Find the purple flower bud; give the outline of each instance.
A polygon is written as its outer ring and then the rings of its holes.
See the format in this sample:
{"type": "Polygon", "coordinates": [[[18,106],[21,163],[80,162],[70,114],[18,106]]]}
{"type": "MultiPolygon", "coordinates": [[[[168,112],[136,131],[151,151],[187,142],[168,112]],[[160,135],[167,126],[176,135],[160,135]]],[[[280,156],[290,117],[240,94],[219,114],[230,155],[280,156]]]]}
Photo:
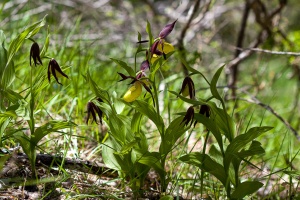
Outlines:
{"type": "Polygon", "coordinates": [[[143,61],[140,67],[140,70],[145,71],[151,68],[150,67],[148,60],[144,60],[146,61],[143,61]]]}
{"type": "Polygon", "coordinates": [[[176,19],[174,22],[166,25],[159,34],[159,36],[162,40],[163,39],[169,35],[172,31],[174,27],[176,22],[178,21],[176,19]]]}

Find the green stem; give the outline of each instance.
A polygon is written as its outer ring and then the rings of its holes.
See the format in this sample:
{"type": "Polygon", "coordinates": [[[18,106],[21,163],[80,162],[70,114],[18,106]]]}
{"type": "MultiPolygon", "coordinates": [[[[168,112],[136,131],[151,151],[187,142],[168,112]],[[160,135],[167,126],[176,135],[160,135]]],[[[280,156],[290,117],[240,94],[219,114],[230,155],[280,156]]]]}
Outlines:
{"type": "MultiPolygon", "coordinates": [[[[208,140],[210,131],[207,132],[209,133],[207,133],[203,147],[202,154],[204,155],[205,153],[208,140]]],[[[201,194],[201,198],[203,195],[203,185],[204,173],[205,173],[202,169],[201,172],[201,178],[200,176],[201,182],[201,187],[200,185],[201,189],[200,187],[201,194]]],[[[203,161],[205,160],[202,160],[202,164],[203,166],[203,161]]]]}
{"type": "MultiPolygon", "coordinates": [[[[31,136],[31,138],[34,134],[35,128],[34,111],[34,100],[33,83],[33,71],[32,66],[30,72],[31,72],[30,77],[30,112],[30,117],[29,124],[31,136]]],[[[35,150],[36,146],[35,145],[37,144],[30,142],[30,148],[31,154],[30,156],[28,155],[31,159],[30,159],[32,170],[32,176],[37,178],[36,170],[35,166],[36,154],[35,150]]]]}

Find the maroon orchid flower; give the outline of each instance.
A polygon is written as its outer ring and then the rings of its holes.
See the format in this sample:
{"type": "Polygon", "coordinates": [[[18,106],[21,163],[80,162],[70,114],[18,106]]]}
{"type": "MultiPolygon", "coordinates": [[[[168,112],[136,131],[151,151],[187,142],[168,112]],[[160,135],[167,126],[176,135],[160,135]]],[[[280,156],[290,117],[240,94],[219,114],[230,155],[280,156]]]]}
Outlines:
{"type": "MultiPolygon", "coordinates": [[[[98,115],[99,121],[101,125],[102,123],[102,117],[103,113],[99,107],[94,104],[96,103],[94,103],[90,101],[89,103],[88,101],[87,108],[87,114],[86,123],[87,125],[90,119],[91,116],[92,118],[92,124],[94,121],[97,125],[98,124],[96,115],[98,115]]],[[[98,103],[99,102],[103,102],[104,101],[100,98],[97,98],[98,103]]]]}
{"type": "Polygon", "coordinates": [[[60,73],[63,76],[67,78],[69,77],[61,70],[61,69],[59,65],[56,60],[52,58],[49,63],[48,66],[48,80],[50,84],[51,74],[52,74],[56,80],[58,84],[62,85],[58,80],[57,76],[56,71],[60,73]]]}
{"type": "Polygon", "coordinates": [[[33,60],[34,65],[36,66],[38,64],[43,65],[40,57],[40,49],[38,43],[34,42],[31,47],[30,52],[30,66],[32,66],[31,60],[33,60]]]}

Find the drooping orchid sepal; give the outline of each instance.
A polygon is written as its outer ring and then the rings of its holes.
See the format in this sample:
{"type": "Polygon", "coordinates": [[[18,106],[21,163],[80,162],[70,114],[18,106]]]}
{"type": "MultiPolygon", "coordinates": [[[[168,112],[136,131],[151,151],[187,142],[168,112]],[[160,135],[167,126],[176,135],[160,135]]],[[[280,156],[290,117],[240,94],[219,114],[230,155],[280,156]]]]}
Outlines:
{"type": "Polygon", "coordinates": [[[50,84],[51,74],[52,74],[56,80],[57,83],[61,85],[62,85],[58,80],[57,76],[56,71],[60,73],[63,76],[67,78],[69,77],[61,70],[61,69],[59,65],[55,59],[53,58],[49,61],[48,68],[48,80],[50,84]]]}

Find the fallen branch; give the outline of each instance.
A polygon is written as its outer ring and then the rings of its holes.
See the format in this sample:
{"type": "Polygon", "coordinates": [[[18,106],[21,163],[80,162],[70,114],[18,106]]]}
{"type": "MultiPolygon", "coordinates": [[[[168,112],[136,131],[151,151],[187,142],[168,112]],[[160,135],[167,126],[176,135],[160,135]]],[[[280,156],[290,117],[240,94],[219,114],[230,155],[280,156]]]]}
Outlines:
{"type": "MultiPolygon", "coordinates": [[[[36,163],[37,165],[42,164],[48,166],[62,166],[62,164],[64,168],[73,169],[75,168],[76,170],[87,173],[91,173],[97,175],[104,175],[107,177],[114,178],[118,177],[118,173],[114,170],[109,168],[103,164],[101,163],[93,163],[89,161],[85,161],[78,159],[74,159],[64,158],[60,156],[55,156],[47,154],[37,154],[36,159],[36,163]]],[[[18,153],[17,155],[17,159],[28,159],[27,155],[23,153],[18,153]]]]}

